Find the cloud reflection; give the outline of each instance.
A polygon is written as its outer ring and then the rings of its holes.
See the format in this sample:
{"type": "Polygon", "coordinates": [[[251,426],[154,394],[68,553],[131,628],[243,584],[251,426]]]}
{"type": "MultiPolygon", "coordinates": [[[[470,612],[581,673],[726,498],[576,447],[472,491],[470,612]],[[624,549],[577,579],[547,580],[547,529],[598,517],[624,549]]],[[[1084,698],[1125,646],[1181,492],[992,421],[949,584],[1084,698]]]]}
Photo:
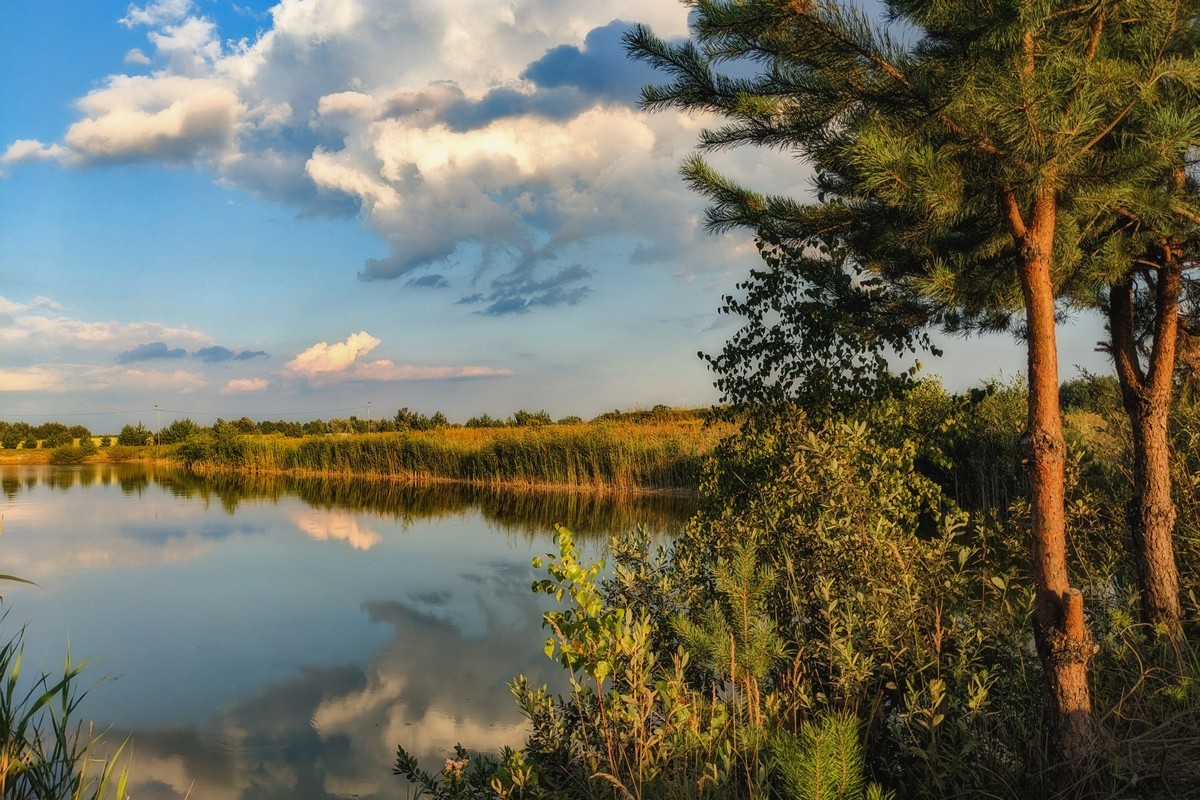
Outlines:
{"type": "Polygon", "coordinates": [[[372,602],[363,607],[370,620],[390,626],[392,635],[367,665],[301,669],[294,678],[269,686],[194,726],[135,731],[131,795],[145,800],[190,797],[222,799],[229,798],[393,798],[404,795],[405,785],[390,773],[396,745],[401,743],[434,770],[457,741],[482,752],[522,742],[526,725],[505,685],[513,676],[524,672],[534,683],[561,682],[557,667],[541,654],[540,600],[528,591],[528,572],[498,571],[472,591],[416,593],[406,601],[372,602]],[[481,636],[468,635],[450,619],[464,603],[487,620],[481,636]],[[504,607],[505,614],[486,614],[486,608],[504,607]]]}
{"type": "Polygon", "coordinates": [[[312,539],[319,541],[344,541],[356,550],[368,550],[380,543],[383,538],[368,526],[359,516],[348,511],[333,509],[314,509],[294,512],[289,514],[289,518],[298,528],[312,539]]]}

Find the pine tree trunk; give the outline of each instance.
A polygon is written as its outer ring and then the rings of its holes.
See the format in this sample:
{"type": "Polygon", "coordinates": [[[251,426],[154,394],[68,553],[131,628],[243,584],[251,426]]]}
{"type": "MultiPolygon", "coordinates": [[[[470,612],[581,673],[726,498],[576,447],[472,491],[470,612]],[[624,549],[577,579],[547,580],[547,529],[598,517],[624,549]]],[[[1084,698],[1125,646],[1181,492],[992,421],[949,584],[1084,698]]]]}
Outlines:
{"type": "Polygon", "coordinates": [[[1154,342],[1147,371],[1143,372],[1138,359],[1134,334],[1132,277],[1110,290],[1110,327],[1114,360],[1122,392],[1123,404],[1131,425],[1133,452],[1133,490],[1128,512],[1132,554],[1138,573],[1143,619],[1173,642],[1182,637],[1182,610],[1179,598],[1178,576],[1173,545],[1176,511],[1172,496],[1170,469],[1169,419],[1178,335],[1178,306],[1181,287],[1181,271],[1168,252],[1155,286],[1154,342]]]}
{"type": "Polygon", "coordinates": [[[1095,650],[1084,618],[1082,593],[1070,586],[1066,559],[1065,492],[1066,447],[1061,425],[1054,304],[1055,296],[1051,270],[1055,215],[1054,195],[1045,192],[1035,200],[1026,226],[1012,196],[1006,197],[1016,242],[1028,327],[1027,337],[1029,397],[1027,451],[1032,517],[1032,540],[1035,592],[1035,637],[1048,688],[1051,744],[1060,763],[1069,769],[1081,766],[1093,746],[1094,730],[1087,665],[1095,650]]]}

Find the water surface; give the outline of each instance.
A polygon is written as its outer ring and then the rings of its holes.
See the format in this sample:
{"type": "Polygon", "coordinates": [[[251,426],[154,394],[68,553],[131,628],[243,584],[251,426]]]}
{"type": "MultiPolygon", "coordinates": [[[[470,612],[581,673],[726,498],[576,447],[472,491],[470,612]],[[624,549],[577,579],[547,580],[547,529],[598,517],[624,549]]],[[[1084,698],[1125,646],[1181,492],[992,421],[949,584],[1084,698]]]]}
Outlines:
{"type": "Polygon", "coordinates": [[[133,798],[248,798],[404,797],[406,789],[389,771],[398,742],[435,768],[458,740],[478,750],[519,744],[525,727],[505,685],[515,674],[561,686],[562,674],[541,652],[544,599],[531,594],[531,558],[552,549],[554,522],[570,526],[589,551],[598,553],[609,532],[629,530],[639,521],[666,535],[690,513],[690,501],[678,498],[611,499],[592,495],[508,494],[449,486],[415,487],[386,482],[211,478],[140,466],[0,467],[1,571],[37,581],[37,587],[5,587],[5,634],[27,621],[26,661],[56,667],[69,647],[73,658],[88,658],[94,686],[84,704],[85,713],[118,739],[133,732],[133,798]]]}

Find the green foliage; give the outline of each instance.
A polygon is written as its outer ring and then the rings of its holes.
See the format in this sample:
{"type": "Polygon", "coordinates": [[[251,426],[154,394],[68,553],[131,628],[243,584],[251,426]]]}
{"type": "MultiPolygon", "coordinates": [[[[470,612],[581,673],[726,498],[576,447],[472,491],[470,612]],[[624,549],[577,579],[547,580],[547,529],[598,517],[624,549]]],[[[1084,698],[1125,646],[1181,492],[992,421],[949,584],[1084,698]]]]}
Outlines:
{"type": "Polygon", "coordinates": [[[89,454],[84,448],[72,445],[60,445],[52,450],[50,454],[49,460],[51,464],[62,465],[66,465],[79,464],[84,462],[89,454]]]}
{"type": "Polygon", "coordinates": [[[117,444],[125,446],[137,447],[144,446],[151,443],[153,439],[153,435],[140,421],[137,426],[127,424],[123,426],[117,437],[117,444]]]}
{"type": "Polygon", "coordinates": [[[858,733],[858,721],[850,715],[834,714],[821,718],[818,723],[805,721],[795,735],[781,729],[771,735],[768,749],[784,795],[797,800],[882,800],[893,795],[882,791],[878,784],[868,782],[864,777],[865,759],[858,733]]]}
{"type": "Polygon", "coordinates": [[[412,430],[423,431],[446,427],[449,423],[445,416],[439,411],[430,416],[418,412],[410,411],[406,406],[396,412],[393,421],[393,430],[401,431],[412,430]]]}
{"type": "Polygon", "coordinates": [[[108,459],[113,462],[123,462],[128,461],[136,457],[137,453],[136,449],[125,445],[117,444],[109,446],[106,450],[106,454],[108,459]]]}
{"type": "Polygon", "coordinates": [[[852,265],[846,248],[833,239],[810,242],[807,247],[785,246],[759,239],[758,247],[766,268],[752,270],[749,278],[736,286],[743,296],[726,296],[720,313],[738,316],[744,322],[715,357],[701,354],[717,377],[715,383],[725,401],[740,409],[796,403],[814,417],[851,413],[854,407],[911,386],[918,364],[896,375],[888,359],[930,349],[937,354],[920,327],[926,312],[917,303],[899,301],[880,290],[879,281],[852,265]]]}
{"type": "Polygon", "coordinates": [[[189,418],[175,420],[160,430],[158,437],[158,444],[174,444],[185,441],[189,437],[197,434],[201,427],[189,418]]]}
{"type": "Polygon", "coordinates": [[[113,445],[113,437],[109,436],[103,436],[100,440],[100,448],[107,448],[113,445]]]}
{"type": "Polygon", "coordinates": [[[21,443],[21,447],[25,449],[38,449],[38,440],[32,437],[27,438],[21,443]]]}
{"type": "Polygon", "coordinates": [[[552,420],[549,414],[544,409],[536,412],[531,412],[524,409],[521,409],[513,413],[509,420],[509,424],[513,426],[520,427],[552,424],[552,420]]]}
{"type": "Polygon", "coordinates": [[[103,746],[101,738],[85,732],[83,725],[76,721],[83,694],[77,689],[82,665],[66,662],[61,676],[42,672],[27,678],[23,668],[23,629],[0,646],[0,796],[10,800],[97,800],[108,797],[124,800],[128,766],[122,765],[124,744],[105,757],[100,756],[103,746]]]}

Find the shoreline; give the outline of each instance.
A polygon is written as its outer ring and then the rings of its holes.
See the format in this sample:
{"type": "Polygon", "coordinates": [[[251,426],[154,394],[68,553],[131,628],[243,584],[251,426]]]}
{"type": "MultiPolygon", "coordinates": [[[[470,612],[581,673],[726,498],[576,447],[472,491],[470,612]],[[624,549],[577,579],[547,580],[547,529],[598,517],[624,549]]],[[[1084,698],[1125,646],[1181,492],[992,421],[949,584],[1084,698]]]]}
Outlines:
{"type": "Polygon", "coordinates": [[[455,478],[415,472],[393,473],[291,469],[242,468],[204,464],[187,465],[184,461],[170,457],[144,456],[115,461],[103,456],[91,457],[78,464],[55,465],[50,463],[50,450],[33,450],[0,451],[0,466],[53,466],[72,467],[105,465],[114,466],[138,464],[174,467],[202,476],[216,475],[271,476],[312,479],[362,480],[417,485],[449,484],[489,489],[554,493],[571,492],[596,495],[694,497],[699,494],[699,487],[669,487],[665,488],[591,483],[570,483],[497,479],[455,478]]]}

